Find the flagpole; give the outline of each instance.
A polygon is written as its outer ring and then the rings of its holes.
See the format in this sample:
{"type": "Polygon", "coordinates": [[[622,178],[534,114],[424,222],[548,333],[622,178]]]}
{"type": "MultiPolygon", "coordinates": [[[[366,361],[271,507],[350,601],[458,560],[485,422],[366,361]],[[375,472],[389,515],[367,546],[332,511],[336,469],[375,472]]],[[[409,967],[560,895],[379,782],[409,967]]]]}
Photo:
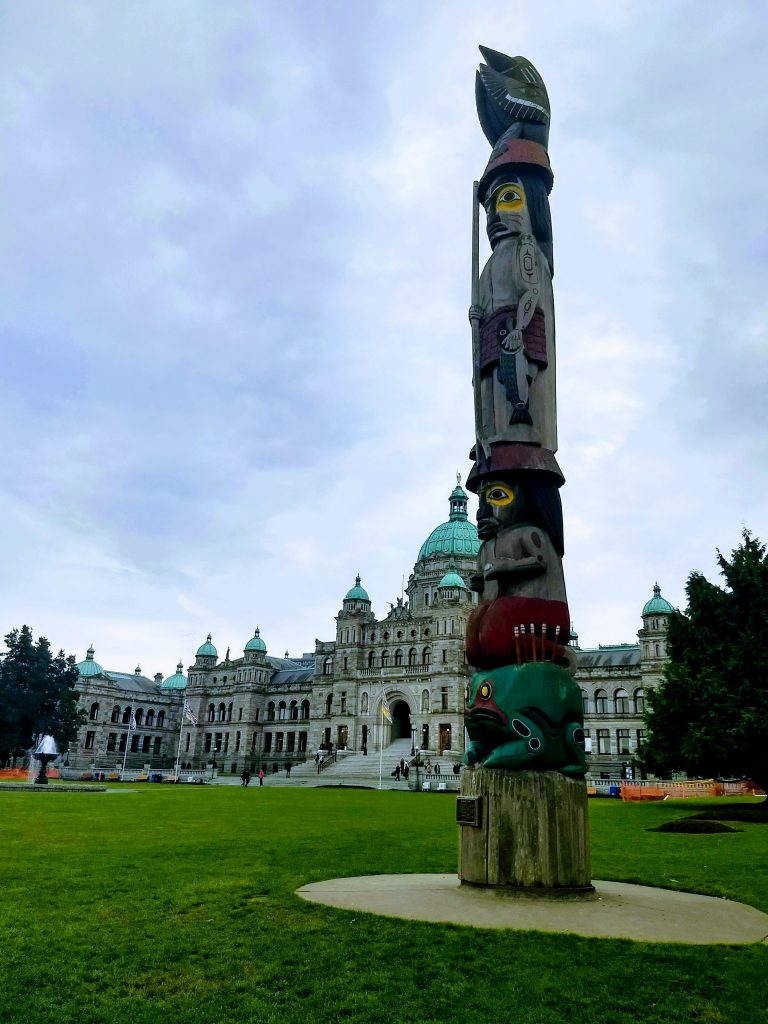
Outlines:
{"type": "Polygon", "coordinates": [[[383,753],[383,739],[384,717],[384,706],[383,702],[384,700],[383,689],[382,692],[382,698],[381,715],[379,731],[380,753],[379,789],[380,791],[382,788],[383,753]]]}
{"type": "MultiPolygon", "coordinates": [[[[184,724],[185,713],[184,712],[184,704],[180,718],[181,720],[179,738],[177,751],[177,755],[174,772],[176,777],[176,782],[179,782],[179,771],[180,751],[182,739],[184,724]]],[[[184,698],[184,703],[186,703],[186,698],[184,698]]]]}
{"type": "Polygon", "coordinates": [[[123,781],[123,777],[125,770],[128,749],[131,732],[131,727],[129,722],[129,728],[126,737],[126,743],[122,768],[121,772],[121,776],[120,780],[123,781]]]}

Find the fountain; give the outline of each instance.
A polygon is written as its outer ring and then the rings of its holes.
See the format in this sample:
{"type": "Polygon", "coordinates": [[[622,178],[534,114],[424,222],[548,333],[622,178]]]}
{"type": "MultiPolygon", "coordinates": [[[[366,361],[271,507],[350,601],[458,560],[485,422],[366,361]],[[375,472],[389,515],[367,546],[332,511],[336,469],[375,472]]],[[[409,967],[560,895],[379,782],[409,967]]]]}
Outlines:
{"type": "Polygon", "coordinates": [[[37,747],[34,752],[33,757],[40,762],[40,768],[37,776],[33,782],[37,785],[48,785],[47,770],[47,765],[59,755],[54,737],[50,735],[44,735],[41,739],[37,747]]]}

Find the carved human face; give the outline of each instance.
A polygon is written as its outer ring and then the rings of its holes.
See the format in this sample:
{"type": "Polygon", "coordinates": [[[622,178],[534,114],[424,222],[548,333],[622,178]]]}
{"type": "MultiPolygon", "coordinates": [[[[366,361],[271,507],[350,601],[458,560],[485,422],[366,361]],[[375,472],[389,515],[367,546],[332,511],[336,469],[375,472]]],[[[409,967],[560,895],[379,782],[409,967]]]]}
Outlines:
{"type": "Polygon", "coordinates": [[[518,524],[527,520],[528,505],[523,492],[517,484],[500,480],[493,480],[484,484],[479,493],[479,506],[477,515],[478,525],[478,535],[484,540],[494,537],[502,528],[518,524]]]}
{"type": "Polygon", "coordinates": [[[519,178],[513,174],[508,174],[499,180],[491,190],[485,204],[487,220],[487,234],[493,249],[504,238],[516,236],[525,233],[532,233],[532,228],[525,190],[519,178]]]}

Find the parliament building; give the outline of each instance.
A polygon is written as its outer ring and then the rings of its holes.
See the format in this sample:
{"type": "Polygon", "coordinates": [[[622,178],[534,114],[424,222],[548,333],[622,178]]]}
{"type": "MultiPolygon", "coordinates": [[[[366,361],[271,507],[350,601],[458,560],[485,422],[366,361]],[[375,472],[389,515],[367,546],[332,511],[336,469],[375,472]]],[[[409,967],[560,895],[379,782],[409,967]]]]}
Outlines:
{"type": "MultiPolygon", "coordinates": [[[[472,672],[464,657],[464,627],[478,596],[468,589],[469,576],[475,572],[479,541],[475,525],[468,520],[466,491],[458,483],[449,497],[449,518],[432,531],[421,547],[403,597],[397,599],[383,618],[377,619],[359,576],[343,599],[333,639],[316,641],[314,651],[297,658],[271,656],[258,628],[237,657],[221,659],[210,634],[198,649],[185,677],[181,662],[172,676],[147,678],[138,666],[132,674],[102,669],[91,647],[79,666],[79,699],[89,718],[66,756],[70,766],[85,769],[143,768],[170,769],[178,757],[185,766],[238,774],[247,766],[272,772],[314,757],[318,750],[377,751],[397,739],[410,739],[413,746],[453,763],[462,759],[464,743],[463,714],[465,684],[472,672]],[[181,729],[185,701],[189,709],[181,729]]],[[[637,644],[600,645],[597,649],[579,649],[577,635],[570,637],[580,662],[576,677],[582,688],[591,777],[613,778],[625,774],[643,737],[644,695],[658,684],[666,658],[666,625],[672,609],[656,585],[642,612],[637,644]]]]}

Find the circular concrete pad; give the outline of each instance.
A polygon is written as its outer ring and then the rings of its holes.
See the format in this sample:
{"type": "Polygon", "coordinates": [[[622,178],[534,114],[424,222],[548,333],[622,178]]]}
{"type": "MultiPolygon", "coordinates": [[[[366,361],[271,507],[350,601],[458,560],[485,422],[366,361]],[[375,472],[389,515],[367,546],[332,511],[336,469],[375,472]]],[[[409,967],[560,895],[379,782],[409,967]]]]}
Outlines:
{"type": "Polygon", "coordinates": [[[594,880],[596,892],[593,897],[546,897],[461,885],[456,875],[396,874],[342,878],[308,884],[297,891],[302,898],[342,909],[369,912],[391,917],[482,927],[540,931],[655,942],[679,942],[696,944],[765,942],[768,935],[768,915],[746,905],[719,898],[618,882],[594,880]]]}

